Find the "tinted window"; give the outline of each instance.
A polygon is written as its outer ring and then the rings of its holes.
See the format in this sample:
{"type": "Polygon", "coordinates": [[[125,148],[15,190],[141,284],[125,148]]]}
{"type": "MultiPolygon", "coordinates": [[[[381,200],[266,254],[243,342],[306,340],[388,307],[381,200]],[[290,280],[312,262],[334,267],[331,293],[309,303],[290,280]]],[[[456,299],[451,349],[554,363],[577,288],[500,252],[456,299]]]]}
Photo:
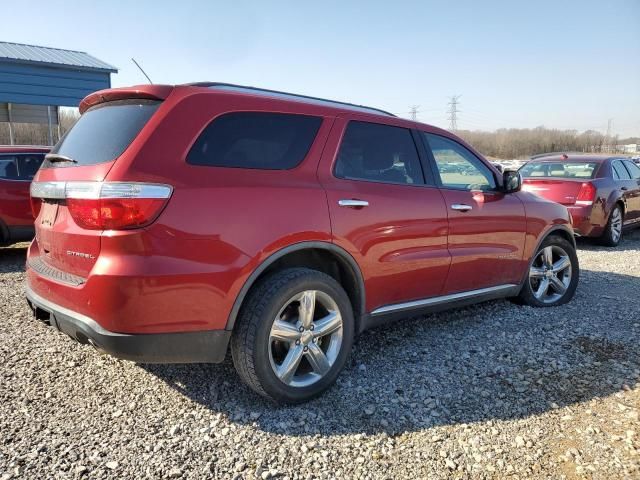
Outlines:
{"type": "Polygon", "coordinates": [[[250,113],[233,113],[222,115],[211,122],[198,138],[187,156],[187,162],[194,165],[240,168],[283,170],[293,168],[300,164],[308,152],[322,122],[320,117],[286,114],[254,112],[250,113]]]}
{"type": "Polygon", "coordinates": [[[561,178],[593,178],[599,164],[592,162],[529,162],[519,170],[522,176],[526,178],[540,177],[561,178]]]}
{"type": "Polygon", "coordinates": [[[365,122],[351,121],[348,125],[341,144],[335,167],[335,175],[340,178],[399,184],[424,184],[424,180],[419,159],[414,141],[410,130],[403,128],[365,122]]]}
{"type": "Polygon", "coordinates": [[[66,167],[76,165],[90,165],[113,160],[122,154],[141,130],[159,106],[160,102],[141,100],[128,100],[103,103],[91,108],[84,113],[72,128],[51,151],[74,159],[78,163],[62,162],[45,162],[45,167],[66,167]]]}
{"type": "Polygon", "coordinates": [[[614,178],[617,179],[627,180],[631,179],[631,177],[629,173],[624,167],[620,161],[614,161],[612,164],[613,169],[614,173],[614,178]]]}
{"type": "Polygon", "coordinates": [[[633,179],[640,179],[640,169],[637,165],[630,161],[623,161],[624,165],[633,179]]]}
{"type": "Polygon", "coordinates": [[[36,173],[43,161],[44,154],[21,154],[17,155],[0,155],[0,179],[32,181],[36,173]]]}
{"type": "Polygon", "coordinates": [[[464,146],[452,140],[438,135],[423,133],[433,154],[442,185],[448,188],[471,190],[492,190],[496,188],[495,180],[492,172],[486,165],[464,146]]]}

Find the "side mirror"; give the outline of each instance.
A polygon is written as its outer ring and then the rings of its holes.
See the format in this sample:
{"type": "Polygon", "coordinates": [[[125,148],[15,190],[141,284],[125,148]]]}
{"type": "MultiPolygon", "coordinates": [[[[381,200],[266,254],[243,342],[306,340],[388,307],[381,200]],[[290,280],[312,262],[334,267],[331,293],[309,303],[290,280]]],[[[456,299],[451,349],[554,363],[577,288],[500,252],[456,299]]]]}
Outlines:
{"type": "Polygon", "coordinates": [[[497,163],[493,163],[493,165],[498,171],[502,173],[504,172],[504,168],[501,164],[497,163]]]}
{"type": "Polygon", "coordinates": [[[506,193],[514,193],[520,191],[522,186],[523,181],[521,175],[518,171],[512,170],[507,170],[503,172],[503,191],[506,193]]]}

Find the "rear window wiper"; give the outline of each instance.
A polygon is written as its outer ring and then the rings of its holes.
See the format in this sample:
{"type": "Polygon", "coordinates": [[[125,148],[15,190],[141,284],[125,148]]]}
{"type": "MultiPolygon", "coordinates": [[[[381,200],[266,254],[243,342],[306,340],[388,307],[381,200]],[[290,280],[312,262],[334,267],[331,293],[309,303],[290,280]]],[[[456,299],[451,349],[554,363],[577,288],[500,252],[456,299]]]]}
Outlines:
{"type": "Polygon", "coordinates": [[[50,153],[46,155],[45,156],[45,160],[51,163],[64,162],[78,163],[78,161],[70,157],[54,153],[50,153]]]}

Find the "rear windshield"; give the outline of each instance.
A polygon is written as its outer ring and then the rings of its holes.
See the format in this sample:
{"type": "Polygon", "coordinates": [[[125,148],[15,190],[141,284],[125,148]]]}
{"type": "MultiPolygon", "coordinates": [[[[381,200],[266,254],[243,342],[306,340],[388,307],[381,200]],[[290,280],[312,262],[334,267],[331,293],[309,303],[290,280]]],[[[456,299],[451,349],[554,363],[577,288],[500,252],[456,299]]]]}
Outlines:
{"type": "Polygon", "coordinates": [[[594,178],[599,163],[589,162],[530,162],[523,166],[520,170],[521,175],[526,178],[546,177],[551,178],[583,178],[585,179],[594,178]]]}
{"type": "Polygon", "coordinates": [[[51,152],[73,159],[77,163],[67,162],[50,162],[46,161],[43,167],[66,167],[80,165],[91,165],[111,161],[115,159],[122,154],[141,130],[159,106],[160,102],[136,99],[130,100],[107,102],[93,107],[86,111],[72,128],[58,143],[51,152]]]}

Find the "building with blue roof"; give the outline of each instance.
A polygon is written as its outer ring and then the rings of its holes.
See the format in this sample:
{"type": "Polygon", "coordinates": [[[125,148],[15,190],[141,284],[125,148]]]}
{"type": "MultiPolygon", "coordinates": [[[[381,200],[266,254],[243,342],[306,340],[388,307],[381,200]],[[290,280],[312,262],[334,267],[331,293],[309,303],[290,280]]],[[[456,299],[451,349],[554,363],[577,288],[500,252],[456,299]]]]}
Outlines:
{"type": "Polygon", "coordinates": [[[13,145],[12,123],[43,123],[49,125],[49,141],[53,144],[53,127],[58,124],[58,107],[77,107],[80,101],[88,94],[111,86],[111,74],[118,72],[115,67],[84,52],[6,42],[0,42],[0,122],[9,122],[11,142],[13,145]]]}

